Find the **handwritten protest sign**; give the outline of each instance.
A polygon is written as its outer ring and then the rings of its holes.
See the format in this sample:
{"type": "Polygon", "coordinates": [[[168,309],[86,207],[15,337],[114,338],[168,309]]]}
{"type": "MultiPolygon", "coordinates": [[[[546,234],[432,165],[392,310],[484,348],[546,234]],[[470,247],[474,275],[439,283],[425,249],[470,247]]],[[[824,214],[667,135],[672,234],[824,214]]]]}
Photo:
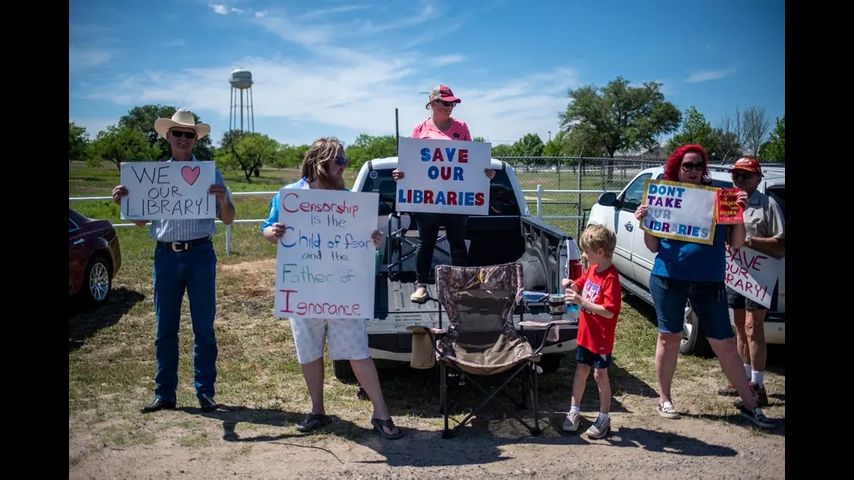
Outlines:
{"type": "Polygon", "coordinates": [[[483,142],[473,142],[411,138],[401,137],[399,145],[398,168],[404,172],[405,177],[397,182],[396,205],[398,211],[447,213],[478,215],[489,215],[489,179],[483,171],[490,166],[491,144],[483,142]]]}
{"type": "Polygon", "coordinates": [[[648,211],[641,225],[642,229],[655,236],[705,244],[713,244],[715,228],[714,218],[716,195],[716,188],[663,180],[645,180],[642,204],[648,205],[648,211]]]}
{"type": "Polygon", "coordinates": [[[215,195],[209,194],[208,190],[215,180],[215,166],[213,161],[173,161],[165,162],[122,162],[120,181],[128,190],[128,195],[121,199],[121,219],[140,220],[203,219],[216,217],[216,202],[215,195]]]}
{"type": "Polygon", "coordinates": [[[274,301],[274,315],[280,317],[329,318],[373,318],[375,277],[375,247],[370,236],[376,227],[379,194],[315,189],[281,189],[278,222],[287,226],[277,248],[276,289],[274,301]]]}
{"type": "Polygon", "coordinates": [[[737,188],[721,188],[717,190],[716,207],[716,223],[721,224],[738,224],[743,223],[743,210],[741,206],[736,203],[737,195],[741,190],[737,188]]]}
{"type": "Polygon", "coordinates": [[[770,309],[774,287],[784,267],[782,259],[778,259],[749,248],[733,249],[727,244],[727,268],[725,278],[726,285],[748,298],[770,309]]]}

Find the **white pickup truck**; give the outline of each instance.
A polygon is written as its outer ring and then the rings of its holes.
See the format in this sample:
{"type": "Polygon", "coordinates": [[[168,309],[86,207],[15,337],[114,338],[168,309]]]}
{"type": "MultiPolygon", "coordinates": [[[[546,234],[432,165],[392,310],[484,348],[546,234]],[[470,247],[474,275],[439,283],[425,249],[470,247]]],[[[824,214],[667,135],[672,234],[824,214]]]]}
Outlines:
{"type": "MultiPolygon", "coordinates": [[[[519,261],[523,266],[524,290],[531,292],[553,293],[560,289],[560,280],[567,276],[567,268],[580,271],[580,255],[575,240],[564,232],[530,215],[521,186],[512,167],[501,160],[491,159],[491,168],[497,171],[490,185],[490,211],[488,216],[469,216],[466,233],[470,266],[489,265],[519,261]]],[[[376,275],[375,311],[368,323],[369,346],[372,358],[405,362],[411,359],[411,334],[406,328],[411,325],[432,325],[438,327],[447,318],[436,302],[430,301],[424,304],[411,303],[409,296],[414,291],[416,231],[407,231],[409,215],[396,213],[395,195],[396,185],[390,174],[397,166],[397,156],[366,161],[357,176],[351,191],[379,193],[378,228],[386,234],[386,244],[381,264],[376,275]],[[398,239],[389,232],[398,232],[398,239]]],[[[565,353],[576,349],[576,324],[559,328],[559,341],[546,345],[540,366],[545,371],[555,371],[565,353]]],[[[552,319],[543,304],[519,304],[513,320],[518,322],[521,317],[547,322],[552,319]]],[[[450,264],[448,245],[441,233],[433,257],[433,265],[450,264]]],[[[352,379],[349,362],[334,362],[335,375],[341,379],[352,379]]],[[[518,328],[535,346],[542,340],[542,331],[518,328]]],[[[437,297],[435,284],[428,284],[431,299],[437,297]]]]}
{"type": "MultiPolygon", "coordinates": [[[[659,179],[663,177],[662,166],[642,170],[617,194],[610,192],[602,194],[590,212],[587,224],[595,223],[608,226],[617,233],[617,243],[613,259],[619,273],[624,292],[634,294],[652,306],[653,302],[649,289],[649,281],[655,255],[646,248],[643,238],[643,232],[633,214],[642,200],[644,180],[649,179],[659,179]]],[[[785,267],[778,278],[778,293],[772,304],[764,323],[766,342],[770,344],[785,344],[785,267]]],[[[708,354],[711,350],[702,333],[697,319],[688,303],[685,309],[685,326],[680,347],[682,353],[708,354]]],[[[785,213],[785,168],[763,165],[764,176],[757,189],[774,198],[785,213]]],[[[709,165],[713,187],[732,188],[730,167],[709,165]]]]}

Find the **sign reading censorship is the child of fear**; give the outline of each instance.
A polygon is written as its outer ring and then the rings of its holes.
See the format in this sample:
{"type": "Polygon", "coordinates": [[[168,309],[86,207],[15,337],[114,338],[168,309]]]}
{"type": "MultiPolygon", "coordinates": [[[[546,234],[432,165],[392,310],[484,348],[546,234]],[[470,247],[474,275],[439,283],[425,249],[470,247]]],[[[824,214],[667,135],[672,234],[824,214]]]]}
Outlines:
{"type": "Polygon", "coordinates": [[[751,300],[769,308],[773,299],[774,286],[785,267],[785,259],[778,259],[755,250],[745,247],[733,249],[727,244],[726,251],[727,268],[725,278],[726,285],[751,300]]]}
{"type": "Polygon", "coordinates": [[[483,170],[490,167],[491,143],[477,142],[405,138],[400,138],[398,160],[398,168],[404,172],[404,178],[397,182],[396,207],[398,211],[446,213],[474,215],[489,215],[489,180],[483,170]]]}
{"type": "Polygon", "coordinates": [[[279,201],[279,223],[285,225],[285,233],[278,242],[274,315],[278,317],[331,318],[345,318],[364,319],[373,317],[375,277],[375,248],[371,236],[377,225],[378,194],[316,189],[281,189],[279,201]]]}
{"type": "Polygon", "coordinates": [[[121,218],[133,220],[211,219],[216,217],[216,196],[207,192],[215,180],[215,166],[213,161],[161,161],[123,162],[121,168],[120,183],[127,188],[129,194],[121,199],[121,218]]]}
{"type": "Polygon", "coordinates": [[[640,228],[655,236],[711,245],[714,238],[715,224],[714,220],[715,216],[716,188],[685,183],[662,180],[645,180],[642,204],[649,206],[640,228]]]}

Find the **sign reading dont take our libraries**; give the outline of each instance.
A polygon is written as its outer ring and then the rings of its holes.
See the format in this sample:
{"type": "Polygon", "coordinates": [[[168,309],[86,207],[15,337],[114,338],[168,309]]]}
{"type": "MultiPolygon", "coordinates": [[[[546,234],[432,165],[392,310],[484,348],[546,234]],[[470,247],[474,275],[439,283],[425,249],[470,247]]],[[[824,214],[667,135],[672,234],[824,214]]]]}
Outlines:
{"type": "Polygon", "coordinates": [[[292,317],[325,319],[344,318],[362,319],[373,318],[376,263],[376,249],[372,240],[372,233],[377,229],[378,193],[351,192],[342,190],[308,189],[281,189],[279,196],[279,223],[285,225],[285,232],[277,245],[276,287],[274,298],[274,316],[279,317],[292,317]]]}
{"type": "Polygon", "coordinates": [[[644,182],[642,204],[647,205],[648,209],[641,225],[642,229],[654,236],[712,245],[715,231],[715,210],[717,195],[717,188],[700,185],[662,180],[648,180],[644,182]]]}
{"type": "Polygon", "coordinates": [[[215,180],[215,164],[211,161],[145,161],[143,162],[123,162],[120,166],[121,170],[120,183],[127,188],[128,194],[121,199],[121,219],[134,220],[212,219],[216,217],[216,196],[207,192],[215,180]]]}

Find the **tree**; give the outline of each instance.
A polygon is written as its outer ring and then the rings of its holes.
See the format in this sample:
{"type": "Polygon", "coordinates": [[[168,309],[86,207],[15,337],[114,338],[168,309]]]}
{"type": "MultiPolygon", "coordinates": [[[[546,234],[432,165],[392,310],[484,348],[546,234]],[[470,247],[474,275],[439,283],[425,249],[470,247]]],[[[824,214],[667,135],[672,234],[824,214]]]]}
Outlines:
{"type": "Polygon", "coordinates": [[[516,155],[512,145],[501,144],[503,145],[497,145],[493,146],[492,151],[492,157],[507,157],[516,155]]]}
{"type": "Polygon", "coordinates": [[[217,164],[225,168],[242,170],[247,181],[251,183],[251,176],[266,163],[270,163],[275,159],[280,148],[278,142],[260,133],[249,133],[238,130],[231,130],[224,135],[221,148],[217,149],[215,156],[217,164]]]}
{"type": "Polygon", "coordinates": [[[670,102],[666,101],[660,90],[661,83],[647,82],[641,87],[629,87],[629,81],[621,77],[617,77],[606,86],[598,89],[592,85],[569,91],[571,101],[566,110],[560,117],[562,129],[569,132],[577,132],[576,140],[598,146],[612,159],[616,151],[637,149],[638,147],[649,148],[657,144],[656,136],[676,130],[680,122],[680,111],[670,102]]]}
{"type": "Polygon", "coordinates": [[[80,161],[85,160],[88,154],[89,144],[89,139],[85,127],[78,126],[73,122],[69,122],[69,161],[80,161]]]}
{"type": "Polygon", "coordinates": [[[769,122],[765,115],[765,107],[750,107],[743,113],[741,123],[744,130],[744,140],[743,144],[747,153],[753,156],[756,156],[762,144],[762,140],[768,132],[769,126],[769,122]]]}
{"type": "Polygon", "coordinates": [[[699,111],[693,105],[685,110],[682,120],[682,129],[670,139],[665,147],[667,151],[671,151],[680,145],[692,143],[700,144],[708,151],[710,147],[710,142],[713,132],[711,125],[699,111]]]}
{"type": "Polygon", "coordinates": [[[514,149],[517,153],[517,155],[524,156],[538,157],[542,155],[544,149],[544,145],[540,137],[536,134],[528,133],[521,138],[521,139],[514,143],[514,149]]]}
{"type": "MultiPolygon", "coordinates": [[[[154,129],[154,123],[157,118],[171,118],[177,109],[173,106],[163,105],[148,105],[133,107],[128,113],[119,119],[118,127],[127,127],[142,132],[151,146],[157,146],[159,153],[156,159],[167,159],[171,156],[169,144],[166,140],[160,137],[154,129]]],[[[210,135],[197,141],[193,152],[198,160],[213,160],[214,154],[210,135]]],[[[195,123],[200,123],[200,117],[193,113],[195,123]]]]}
{"type": "Polygon", "coordinates": [[[90,165],[99,166],[102,161],[110,161],[119,169],[122,162],[141,161],[151,161],[157,158],[160,150],[150,145],[145,135],[137,130],[127,127],[110,126],[106,131],[100,131],[91,147],[92,154],[89,158],[90,165]]]}
{"type": "Polygon", "coordinates": [[[759,152],[758,158],[765,162],[785,162],[785,116],[776,119],[776,124],[775,129],[771,133],[769,141],[765,142],[759,152]]]}
{"type": "Polygon", "coordinates": [[[397,144],[394,135],[380,136],[372,136],[365,134],[360,134],[352,145],[346,148],[346,155],[349,160],[349,168],[359,169],[366,162],[373,159],[394,156],[397,154],[397,144]]]}

